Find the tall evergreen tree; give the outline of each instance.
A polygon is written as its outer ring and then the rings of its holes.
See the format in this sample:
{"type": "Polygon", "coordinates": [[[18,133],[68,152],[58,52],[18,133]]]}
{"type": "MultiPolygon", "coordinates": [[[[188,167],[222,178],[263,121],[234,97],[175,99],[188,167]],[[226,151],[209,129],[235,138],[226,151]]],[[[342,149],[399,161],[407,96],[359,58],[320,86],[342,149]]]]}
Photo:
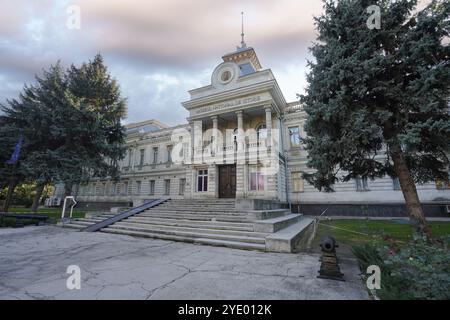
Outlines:
{"type": "Polygon", "coordinates": [[[123,158],[125,151],[124,143],[125,139],[125,133],[124,128],[121,124],[121,120],[126,116],[126,100],[121,97],[119,85],[116,80],[111,77],[101,55],[97,54],[93,60],[83,64],[78,68],[72,65],[67,74],[68,88],[73,95],[81,101],[77,107],[77,112],[73,117],[84,125],[73,128],[68,136],[70,145],[77,145],[76,150],[78,157],[82,157],[82,161],[71,161],[72,169],[65,171],[65,175],[60,177],[66,187],[66,194],[70,193],[73,184],[78,184],[83,182],[92,175],[99,177],[109,176],[116,180],[119,174],[118,161],[123,158]]]}
{"type": "Polygon", "coordinates": [[[300,97],[308,117],[305,127],[307,133],[306,148],[309,153],[308,166],[314,170],[304,174],[304,178],[320,190],[333,191],[333,184],[340,180],[347,181],[360,176],[372,179],[385,176],[398,177],[412,225],[417,232],[429,233],[415,184],[440,179],[448,179],[450,131],[449,99],[450,89],[450,51],[448,43],[450,28],[450,2],[435,0],[422,10],[415,12],[417,0],[324,0],[324,14],[314,19],[319,35],[311,50],[316,61],[309,63],[308,86],[305,95],[300,97]],[[366,8],[374,4],[380,8],[381,28],[368,29],[367,22],[371,14],[366,8]]]}
{"type": "Polygon", "coordinates": [[[36,211],[40,196],[46,184],[50,183],[54,177],[58,176],[60,168],[59,157],[61,141],[59,134],[62,128],[64,115],[64,110],[70,109],[72,104],[64,79],[64,73],[59,63],[44,71],[41,77],[36,76],[36,84],[25,86],[18,99],[14,99],[8,102],[7,106],[0,106],[5,115],[0,116],[0,121],[6,123],[12,130],[16,130],[16,136],[22,136],[24,141],[19,161],[15,166],[15,170],[13,174],[16,178],[21,174],[28,182],[35,182],[37,186],[35,201],[32,207],[32,211],[36,211]]]}
{"type": "Polygon", "coordinates": [[[115,80],[110,77],[100,55],[97,55],[94,60],[77,68],[73,66],[67,72],[63,71],[59,63],[43,73],[43,77],[36,77],[36,84],[25,87],[18,100],[9,101],[7,106],[1,106],[4,113],[0,120],[9,123],[22,130],[27,150],[26,156],[21,162],[21,169],[27,177],[37,183],[37,190],[33,210],[37,209],[38,201],[46,184],[62,182],[66,185],[67,193],[71,192],[72,185],[87,181],[91,175],[103,177],[107,176],[118,177],[118,161],[124,156],[124,128],[120,122],[125,115],[125,100],[121,98],[119,88],[115,80]]]}

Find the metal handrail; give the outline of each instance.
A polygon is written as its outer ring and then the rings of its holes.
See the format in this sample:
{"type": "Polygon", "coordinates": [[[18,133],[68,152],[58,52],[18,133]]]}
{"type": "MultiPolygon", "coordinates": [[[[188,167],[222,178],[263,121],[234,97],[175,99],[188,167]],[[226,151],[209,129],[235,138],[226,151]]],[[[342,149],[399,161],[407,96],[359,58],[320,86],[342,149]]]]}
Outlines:
{"type": "Polygon", "coordinates": [[[114,216],[106,219],[95,224],[87,227],[81,230],[87,232],[93,232],[97,231],[114,223],[124,219],[158,205],[170,199],[155,199],[157,200],[152,200],[141,205],[140,206],[129,209],[114,216]]]}

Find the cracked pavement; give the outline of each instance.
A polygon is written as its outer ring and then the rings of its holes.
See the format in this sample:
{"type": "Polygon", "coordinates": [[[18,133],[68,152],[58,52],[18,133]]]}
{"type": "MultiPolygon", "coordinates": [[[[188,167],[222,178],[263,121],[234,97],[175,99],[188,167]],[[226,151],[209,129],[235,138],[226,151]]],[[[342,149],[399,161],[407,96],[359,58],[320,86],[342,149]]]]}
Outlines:
{"type": "Polygon", "coordinates": [[[86,233],[54,226],[41,226],[16,229],[0,229],[0,299],[206,299],[370,299],[361,281],[356,261],[349,259],[343,259],[340,265],[346,282],[315,278],[320,266],[318,254],[289,254],[257,252],[153,239],[136,238],[131,236],[102,233],[86,233]],[[69,276],[66,272],[68,265],[78,265],[81,270],[81,289],[68,290],[65,282],[69,276]]]}

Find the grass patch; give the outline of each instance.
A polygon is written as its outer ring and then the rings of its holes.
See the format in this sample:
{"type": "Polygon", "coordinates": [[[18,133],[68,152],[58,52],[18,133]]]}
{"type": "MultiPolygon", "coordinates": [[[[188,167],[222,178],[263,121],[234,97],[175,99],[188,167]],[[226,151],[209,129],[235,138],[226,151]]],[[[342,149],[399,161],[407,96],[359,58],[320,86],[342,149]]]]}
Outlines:
{"type": "MultiPolygon", "coordinates": [[[[62,210],[61,208],[53,208],[42,207],[38,208],[38,214],[43,214],[47,215],[51,218],[58,220],[61,218],[61,214],[62,210]]],[[[10,213],[31,213],[31,209],[30,208],[20,207],[11,207],[9,210],[10,213]]],[[[74,218],[84,218],[85,216],[85,212],[76,210],[74,210],[72,216],[74,218]]],[[[66,210],[66,216],[68,216],[69,212],[69,211],[66,210]]]]}
{"type": "MultiPolygon", "coordinates": [[[[392,238],[394,240],[404,242],[408,241],[412,239],[412,229],[407,220],[387,220],[383,221],[377,220],[364,220],[350,219],[348,220],[339,220],[321,221],[318,227],[317,233],[317,237],[321,238],[327,235],[333,236],[337,241],[351,246],[363,244],[367,242],[377,241],[381,241],[386,237],[392,238]]],[[[433,235],[440,237],[450,235],[450,222],[429,222],[433,235]]]]}
{"type": "MultiPolygon", "coordinates": [[[[400,243],[406,243],[412,239],[412,229],[407,220],[376,220],[354,219],[342,219],[338,220],[324,220],[320,221],[317,230],[316,235],[312,244],[312,252],[320,252],[319,244],[325,236],[330,236],[334,237],[339,245],[338,254],[349,257],[353,257],[352,251],[352,247],[367,244],[383,243],[383,239],[387,238],[400,243]]],[[[450,222],[434,222],[429,222],[434,236],[441,237],[450,235],[450,222]]]]}
{"type": "Polygon", "coordinates": [[[319,244],[325,236],[333,236],[339,245],[337,252],[338,257],[356,257],[362,273],[366,278],[365,271],[369,265],[376,265],[380,267],[381,273],[381,289],[376,291],[377,296],[383,299],[450,299],[450,266],[448,262],[450,258],[449,244],[450,230],[450,222],[428,222],[434,236],[443,240],[444,244],[434,245],[428,243],[419,237],[413,236],[412,229],[407,220],[384,220],[346,219],[344,220],[320,220],[312,247],[313,252],[320,252],[319,244]]]}

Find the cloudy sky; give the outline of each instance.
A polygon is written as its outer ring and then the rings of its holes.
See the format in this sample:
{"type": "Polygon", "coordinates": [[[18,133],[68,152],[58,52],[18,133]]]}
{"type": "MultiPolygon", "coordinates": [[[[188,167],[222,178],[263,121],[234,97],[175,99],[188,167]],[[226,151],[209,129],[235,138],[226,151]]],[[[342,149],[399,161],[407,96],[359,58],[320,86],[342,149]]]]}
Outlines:
{"type": "Polygon", "coordinates": [[[210,83],[210,76],[215,66],[221,62],[221,56],[234,50],[240,41],[240,12],[245,11],[245,31],[247,45],[254,47],[264,68],[272,69],[287,100],[292,101],[296,99],[296,93],[302,93],[305,85],[306,61],[309,56],[308,49],[315,37],[313,17],[321,12],[321,0],[120,0],[0,0],[0,102],[16,97],[24,83],[32,82],[35,74],[59,60],[66,66],[89,60],[98,52],[102,53],[112,75],[119,81],[123,95],[128,98],[128,116],[126,123],[155,118],[171,125],[184,123],[187,113],[179,103],[189,99],[187,91],[210,83]],[[72,13],[69,9],[73,4],[80,9],[81,19],[80,28],[68,28],[67,23],[74,22],[72,13]]]}

